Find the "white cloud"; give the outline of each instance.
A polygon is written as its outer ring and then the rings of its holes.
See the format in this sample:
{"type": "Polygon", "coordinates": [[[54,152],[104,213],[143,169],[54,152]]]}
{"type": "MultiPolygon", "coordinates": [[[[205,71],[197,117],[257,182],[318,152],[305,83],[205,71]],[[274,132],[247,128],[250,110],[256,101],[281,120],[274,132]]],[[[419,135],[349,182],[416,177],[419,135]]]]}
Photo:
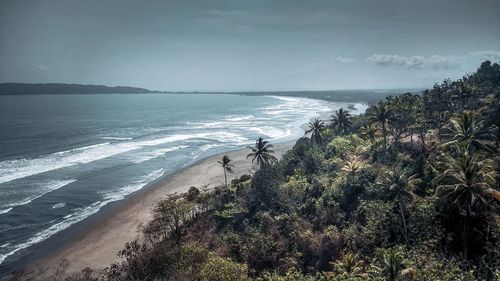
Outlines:
{"type": "Polygon", "coordinates": [[[448,69],[457,68],[459,65],[459,61],[460,59],[456,56],[448,56],[432,55],[427,57],[415,55],[410,57],[397,55],[398,54],[375,54],[367,58],[367,61],[378,65],[387,66],[395,65],[398,66],[406,67],[410,69],[415,69],[430,68],[438,70],[439,69],[448,69]]]}
{"type": "Polygon", "coordinates": [[[355,59],[354,59],[350,57],[341,56],[337,56],[335,59],[338,63],[345,64],[347,64],[355,62],[355,59]]]}
{"type": "Polygon", "coordinates": [[[479,57],[482,59],[487,60],[496,61],[500,61],[500,51],[499,51],[483,50],[485,51],[481,51],[473,52],[469,53],[469,55],[479,57]]]}
{"type": "Polygon", "coordinates": [[[46,71],[50,70],[50,67],[45,65],[37,65],[36,68],[41,71],[46,71]]]}

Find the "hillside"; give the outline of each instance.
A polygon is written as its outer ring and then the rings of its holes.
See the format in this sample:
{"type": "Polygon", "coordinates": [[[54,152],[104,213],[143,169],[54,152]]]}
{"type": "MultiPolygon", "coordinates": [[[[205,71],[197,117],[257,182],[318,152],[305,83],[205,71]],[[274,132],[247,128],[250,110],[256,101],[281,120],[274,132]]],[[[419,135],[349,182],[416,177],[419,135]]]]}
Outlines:
{"type": "Polygon", "coordinates": [[[141,88],[122,86],[111,87],[100,85],[65,84],[59,83],[36,84],[24,83],[0,83],[0,95],[45,95],[50,94],[54,95],[65,94],[93,94],[116,93],[124,94],[135,93],[147,93],[151,92],[150,90],[141,88]]]}

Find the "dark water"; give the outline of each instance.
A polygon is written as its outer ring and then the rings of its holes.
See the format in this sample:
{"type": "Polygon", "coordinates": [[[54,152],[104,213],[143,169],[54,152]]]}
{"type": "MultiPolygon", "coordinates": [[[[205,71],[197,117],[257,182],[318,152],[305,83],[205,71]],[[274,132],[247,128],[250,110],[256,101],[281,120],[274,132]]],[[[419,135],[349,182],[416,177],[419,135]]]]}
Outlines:
{"type": "MultiPolygon", "coordinates": [[[[250,144],[259,136],[277,142],[295,139],[303,134],[300,126],[311,118],[334,108],[347,105],[308,99],[264,96],[210,95],[186,95],[143,94],[139,95],[94,95],[0,96],[0,263],[18,258],[26,254],[26,248],[38,243],[97,212],[105,205],[122,199],[163,175],[173,172],[191,163],[197,159],[250,144]]],[[[357,105],[360,111],[364,110],[363,106],[357,105]]]]}

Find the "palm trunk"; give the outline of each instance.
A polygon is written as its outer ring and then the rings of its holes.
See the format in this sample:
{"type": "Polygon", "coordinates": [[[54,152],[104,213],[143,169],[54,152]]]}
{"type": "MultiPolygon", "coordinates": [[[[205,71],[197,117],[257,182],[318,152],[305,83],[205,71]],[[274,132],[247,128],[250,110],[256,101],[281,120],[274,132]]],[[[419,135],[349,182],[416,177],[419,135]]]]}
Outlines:
{"type": "Polygon", "coordinates": [[[467,236],[468,223],[470,215],[469,216],[469,211],[467,211],[464,220],[462,239],[463,239],[464,257],[466,261],[467,259],[468,253],[467,236]]]}
{"type": "Polygon", "coordinates": [[[421,142],[421,152],[424,152],[425,148],[425,134],[423,130],[421,130],[419,131],[419,135],[421,142]]]}
{"type": "Polygon", "coordinates": [[[441,125],[442,123],[440,119],[442,117],[440,116],[437,118],[439,119],[438,122],[438,139],[440,143],[441,141],[441,129],[442,125],[441,125]]]}
{"type": "Polygon", "coordinates": [[[226,189],[228,187],[227,184],[227,180],[226,169],[224,169],[225,184],[226,189]]]}
{"type": "Polygon", "coordinates": [[[387,136],[386,127],[385,121],[383,122],[382,123],[382,128],[384,147],[384,152],[388,151],[387,150],[387,138],[386,140],[387,136]]]}
{"type": "Polygon", "coordinates": [[[404,211],[404,206],[402,200],[401,195],[398,195],[399,206],[400,214],[402,220],[403,226],[403,232],[406,246],[407,244],[408,246],[408,237],[406,221],[404,211]]]}

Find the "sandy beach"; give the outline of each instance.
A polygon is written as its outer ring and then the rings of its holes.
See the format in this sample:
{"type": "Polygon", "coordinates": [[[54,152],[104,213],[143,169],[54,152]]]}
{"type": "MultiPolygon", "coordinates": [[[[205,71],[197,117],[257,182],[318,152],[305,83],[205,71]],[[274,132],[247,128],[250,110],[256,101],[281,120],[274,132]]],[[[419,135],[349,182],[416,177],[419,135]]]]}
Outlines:
{"type": "MultiPolygon", "coordinates": [[[[167,194],[172,193],[184,193],[192,186],[201,187],[206,185],[211,188],[224,183],[223,170],[217,161],[226,153],[232,159],[235,166],[234,173],[228,177],[228,181],[245,174],[252,173],[252,163],[245,158],[249,151],[247,148],[235,151],[221,154],[203,159],[167,177],[159,182],[132,195],[114,209],[87,226],[83,232],[74,237],[70,243],[49,256],[36,261],[30,266],[30,270],[49,272],[65,263],[65,272],[76,272],[88,267],[94,269],[102,269],[120,260],[117,254],[123,248],[126,243],[138,238],[140,234],[138,230],[139,226],[146,224],[151,218],[151,210],[155,203],[167,194]]],[[[294,142],[275,144],[276,157],[280,157],[293,146],[294,142]]]]}

